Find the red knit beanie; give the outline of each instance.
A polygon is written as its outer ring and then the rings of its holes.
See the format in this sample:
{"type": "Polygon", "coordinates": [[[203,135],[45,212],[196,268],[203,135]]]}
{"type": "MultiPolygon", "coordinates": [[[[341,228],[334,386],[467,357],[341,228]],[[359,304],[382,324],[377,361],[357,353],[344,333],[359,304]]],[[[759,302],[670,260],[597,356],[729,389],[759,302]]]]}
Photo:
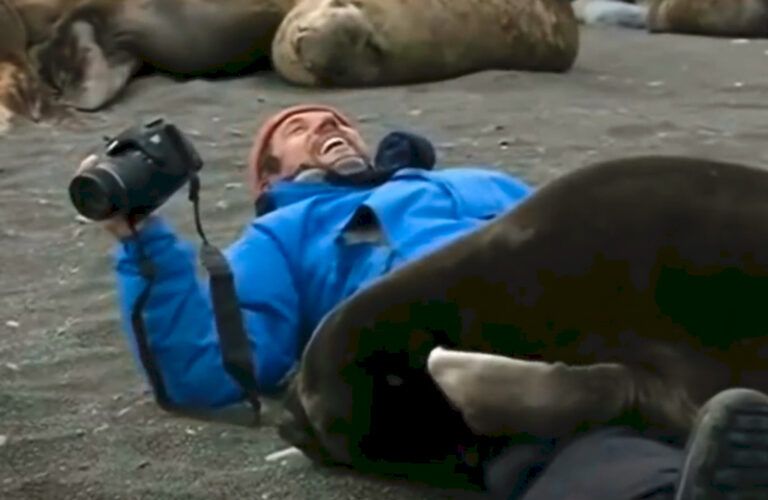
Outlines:
{"type": "Polygon", "coordinates": [[[320,104],[302,104],[286,108],[268,118],[262,125],[255,135],[247,166],[248,182],[254,197],[258,197],[267,186],[267,180],[262,175],[261,169],[265,154],[267,153],[272,136],[277,128],[290,117],[307,112],[324,111],[332,113],[344,125],[351,126],[351,121],[339,111],[333,107],[320,104]]]}

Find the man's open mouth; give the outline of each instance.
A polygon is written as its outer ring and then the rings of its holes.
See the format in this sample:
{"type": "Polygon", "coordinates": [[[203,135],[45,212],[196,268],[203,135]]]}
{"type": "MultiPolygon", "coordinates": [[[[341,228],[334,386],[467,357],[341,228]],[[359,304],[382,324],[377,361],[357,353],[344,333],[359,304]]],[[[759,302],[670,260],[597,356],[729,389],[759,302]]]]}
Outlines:
{"type": "Polygon", "coordinates": [[[344,147],[348,144],[346,140],[338,136],[334,136],[329,138],[324,141],[321,147],[320,152],[321,155],[325,155],[340,147],[344,147]]]}

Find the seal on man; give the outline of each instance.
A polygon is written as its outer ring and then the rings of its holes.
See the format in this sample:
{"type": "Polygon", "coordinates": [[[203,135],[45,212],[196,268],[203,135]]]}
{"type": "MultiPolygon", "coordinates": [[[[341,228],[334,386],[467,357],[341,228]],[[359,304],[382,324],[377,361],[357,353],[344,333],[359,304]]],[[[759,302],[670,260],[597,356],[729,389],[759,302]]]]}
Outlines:
{"type": "MultiPolygon", "coordinates": [[[[421,259],[401,267],[344,301],[323,319],[306,348],[285,403],[290,415],[282,425],[282,436],[316,459],[375,471],[380,466],[402,471],[416,464],[456,463],[458,451],[476,448],[483,439],[528,435],[556,439],[585,427],[621,423],[671,439],[684,440],[702,403],[732,385],[768,391],[768,373],[764,360],[768,343],[764,297],[768,296],[768,202],[768,171],[747,165],[675,156],[648,156],[607,161],[580,168],[545,185],[513,209],[478,230],[421,259]],[[449,357],[435,360],[435,348],[497,355],[513,361],[499,384],[484,384],[486,392],[503,397],[504,418],[466,419],[451,389],[449,357]]],[[[488,397],[481,395],[463,405],[467,408],[488,397]]]]}
{"type": "Polygon", "coordinates": [[[268,59],[271,40],[294,0],[84,0],[55,24],[53,36],[34,54],[43,79],[58,91],[64,103],[81,110],[98,110],[113,102],[141,67],[146,66],[179,77],[209,76],[239,73],[268,59]]]}
{"type": "Polygon", "coordinates": [[[292,83],[309,86],[371,86],[412,83],[445,79],[483,70],[519,70],[565,72],[572,67],[579,51],[578,25],[569,1],[559,0],[465,0],[448,2],[436,0],[301,0],[286,17],[275,36],[272,49],[272,62],[279,74],[292,83]]]}

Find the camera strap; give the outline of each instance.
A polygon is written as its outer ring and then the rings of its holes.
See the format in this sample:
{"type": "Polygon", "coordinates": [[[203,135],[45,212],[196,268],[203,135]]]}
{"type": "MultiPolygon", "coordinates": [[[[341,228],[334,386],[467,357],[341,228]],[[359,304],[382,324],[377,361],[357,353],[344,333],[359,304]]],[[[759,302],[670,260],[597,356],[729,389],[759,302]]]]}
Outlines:
{"type": "Polygon", "coordinates": [[[153,264],[146,254],[137,234],[136,228],[133,220],[128,219],[129,226],[137,243],[137,248],[139,255],[139,270],[146,283],[144,288],[133,305],[131,316],[131,322],[136,340],[139,357],[153,391],[157,404],[167,411],[175,409],[168,395],[159,369],[155,361],[149,346],[148,337],[142,315],[142,311],[150,294],[155,278],[155,272],[153,264]]]}
{"type": "Polygon", "coordinates": [[[220,249],[209,243],[202,228],[199,205],[200,180],[196,173],[190,179],[189,200],[193,203],[195,225],[202,242],[199,258],[209,275],[211,293],[217,332],[225,370],[242,388],[257,418],[260,416],[261,406],[252,351],[244,325],[236,294],[233,275],[228,261],[220,249]]]}
{"type": "MultiPolygon", "coordinates": [[[[252,352],[244,326],[236,295],[233,275],[227,259],[219,249],[209,243],[202,228],[199,210],[199,197],[200,181],[195,173],[190,178],[189,199],[193,204],[196,229],[202,240],[200,255],[201,261],[210,277],[210,288],[216,325],[224,367],[227,372],[242,389],[255,414],[256,422],[260,421],[261,407],[252,352]]],[[[134,304],[131,316],[131,321],[137,342],[138,354],[153,390],[158,405],[165,410],[188,413],[187,409],[178,407],[169,398],[159,369],[149,346],[148,337],[142,315],[142,311],[150,293],[155,277],[154,266],[144,251],[143,246],[138,243],[140,273],[146,281],[146,286],[134,304]]],[[[133,235],[139,243],[135,226],[130,224],[133,235]]]]}

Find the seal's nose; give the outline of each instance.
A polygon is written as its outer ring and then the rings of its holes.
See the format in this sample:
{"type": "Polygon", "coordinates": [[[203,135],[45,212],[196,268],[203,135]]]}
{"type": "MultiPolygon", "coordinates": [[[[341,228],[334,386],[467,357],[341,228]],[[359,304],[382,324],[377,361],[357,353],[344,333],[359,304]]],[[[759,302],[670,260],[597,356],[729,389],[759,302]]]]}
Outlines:
{"type": "Polygon", "coordinates": [[[353,62],[349,60],[349,47],[353,45],[352,38],[348,33],[349,29],[345,26],[335,26],[331,32],[324,25],[321,29],[315,28],[307,28],[302,31],[300,27],[294,42],[294,49],[303,66],[328,83],[333,83],[348,73],[349,67],[353,62]]]}

